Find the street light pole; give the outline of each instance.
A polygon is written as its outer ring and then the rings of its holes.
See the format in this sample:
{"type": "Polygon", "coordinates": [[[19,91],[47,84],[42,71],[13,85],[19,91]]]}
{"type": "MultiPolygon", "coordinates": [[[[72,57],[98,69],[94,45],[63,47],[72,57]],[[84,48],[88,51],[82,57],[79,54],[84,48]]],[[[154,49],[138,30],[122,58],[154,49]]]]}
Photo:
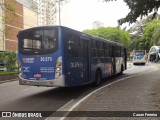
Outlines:
{"type": "Polygon", "coordinates": [[[59,0],[58,5],[59,3],[59,25],[61,25],[61,20],[60,11],[61,13],[60,8],[60,0],[59,0]]]}

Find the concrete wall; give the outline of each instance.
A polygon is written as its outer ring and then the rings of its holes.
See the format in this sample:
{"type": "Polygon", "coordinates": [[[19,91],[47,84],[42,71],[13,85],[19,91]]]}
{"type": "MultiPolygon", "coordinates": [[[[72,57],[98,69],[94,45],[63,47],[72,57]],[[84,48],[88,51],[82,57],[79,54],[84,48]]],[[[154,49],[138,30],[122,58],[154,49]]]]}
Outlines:
{"type": "Polygon", "coordinates": [[[23,11],[24,19],[23,17],[24,23],[24,29],[31,28],[32,27],[36,27],[38,24],[38,16],[36,12],[34,12],[31,10],[25,7],[23,7],[23,11]]]}

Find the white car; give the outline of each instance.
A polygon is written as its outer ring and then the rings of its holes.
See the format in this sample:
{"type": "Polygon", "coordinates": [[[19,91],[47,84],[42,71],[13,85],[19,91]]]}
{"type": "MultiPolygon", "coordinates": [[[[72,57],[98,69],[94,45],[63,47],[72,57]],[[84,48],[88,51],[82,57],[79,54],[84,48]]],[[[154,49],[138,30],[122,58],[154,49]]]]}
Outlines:
{"type": "Polygon", "coordinates": [[[3,63],[1,61],[0,63],[0,71],[7,71],[7,69],[3,63]]]}

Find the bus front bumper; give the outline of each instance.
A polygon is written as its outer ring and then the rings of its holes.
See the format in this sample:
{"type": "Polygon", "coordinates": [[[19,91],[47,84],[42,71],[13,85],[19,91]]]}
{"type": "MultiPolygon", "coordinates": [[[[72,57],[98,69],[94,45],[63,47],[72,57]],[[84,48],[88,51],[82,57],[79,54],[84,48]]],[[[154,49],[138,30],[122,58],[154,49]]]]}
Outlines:
{"type": "Polygon", "coordinates": [[[145,64],[147,62],[145,61],[135,61],[132,63],[136,64],[140,63],[145,64]]]}
{"type": "Polygon", "coordinates": [[[20,74],[19,76],[19,84],[22,85],[38,86],[55,87],[53,86],[61,87],[65,87],[65,77],[66,76],[62,75],[57,79],[49,80],[30,80],[22,78],[20,74]]]}

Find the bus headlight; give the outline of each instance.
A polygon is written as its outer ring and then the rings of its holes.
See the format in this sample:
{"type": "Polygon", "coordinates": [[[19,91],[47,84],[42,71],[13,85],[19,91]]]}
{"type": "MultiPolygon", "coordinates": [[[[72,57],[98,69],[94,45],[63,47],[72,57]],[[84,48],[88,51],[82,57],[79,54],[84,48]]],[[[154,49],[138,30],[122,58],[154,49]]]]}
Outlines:
{"type": "Polygon", "coordinates": [[[56,64],[55,77],[56,78],[60,77],[62,73],[62,57],[60,56],[57,60],[56,64]]]}

